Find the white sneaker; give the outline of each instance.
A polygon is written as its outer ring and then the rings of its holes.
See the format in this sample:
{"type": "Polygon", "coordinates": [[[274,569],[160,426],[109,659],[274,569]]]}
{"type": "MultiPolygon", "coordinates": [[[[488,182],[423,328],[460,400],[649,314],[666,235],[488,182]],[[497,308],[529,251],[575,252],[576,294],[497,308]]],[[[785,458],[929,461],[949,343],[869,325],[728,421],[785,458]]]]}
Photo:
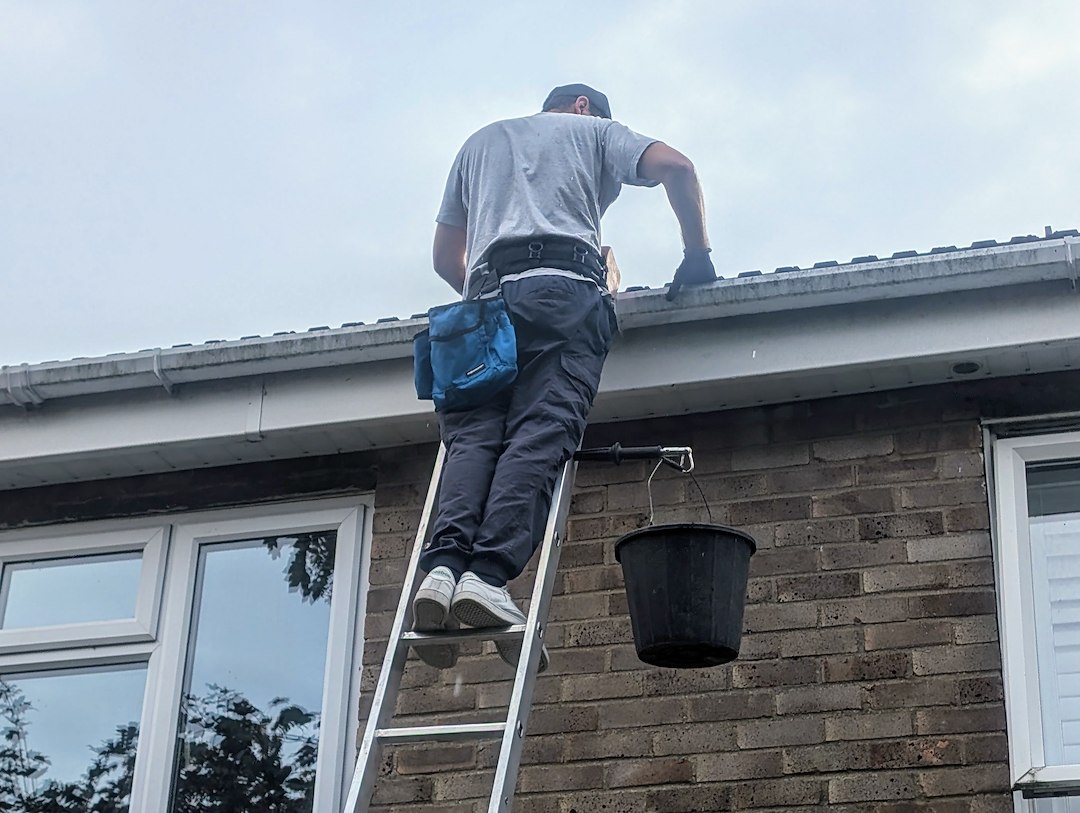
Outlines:
{"type": "MultiPolygon", "coordinates": [[[[502,627],[526,623],[527,617],[514,603],[505,587],[494,587],[472,572],[467,571],[462,576],[454,592],[451,607],[454,616],[464,625],[476,628],[502,627]]],[[[522,644],[520,639],[496,641],[496,646],[501,658],[512,666],[517,666],[522,644]]],[[[549,657],[546,647],[542,647],[538,671],[543,672],[549,667],[549,657]]]]}
{"type": "MultiPolygon", "coordinates": [[[[454,594],[457,582],[452,572],[446,566],[439,566],[431,570],[422,582],[413,599],[413,631],[426,632],[457,628],[456,622],[450,613],[451,601],[454,594]]],[[[450,668],[457,662],[458,648],[456,644],[427,644],[413,647],[419,657],[424,663],[437,668],[450,668]]]]}

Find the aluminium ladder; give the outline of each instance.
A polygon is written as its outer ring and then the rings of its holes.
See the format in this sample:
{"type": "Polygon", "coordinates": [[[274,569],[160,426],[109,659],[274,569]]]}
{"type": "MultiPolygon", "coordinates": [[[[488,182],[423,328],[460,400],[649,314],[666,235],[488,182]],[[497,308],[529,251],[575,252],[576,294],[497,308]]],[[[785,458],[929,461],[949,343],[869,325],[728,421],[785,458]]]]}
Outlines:
{"type": "Polygon", "coordinates": [[[445,458],[445,447],[440,445],[397,610],[373,698],[344,809],[344,813],[367,813],[378,776],[383,745],[501,739],[488,813],[510,813],[552,594],[567,520],[578,460],[604,460],[617,464],[625,460],[656,459],[685,473],[694,468],[692,450],[687,447],[622,447],[617,442],[611,447],[578,451],[565,465],[555,484],[531,598],[525,624],[499,628],[469,629],[421,633],[412,631],[412,599],[421,580],[419,560],[437,502],[438,489],[445,458]],[[499,641],[519,637],[523,640],[505,721],[402,727],[390,727],[409,649],[425,642],[454,643],[481,640],[499,641]]]}
{"type": "Polygon", "coordinates": [[[379,770],[381,751],[384,745],[488,739],[502,740],[488,813],[510,813],[549,607],[554,585],[577,464],[571,457],[556,480],[526,623],[500,628],[459,630],[429,633],[412,632],[412,598],[421,580],[418,564],[436,501],[446,448],[440,446],[400,599],[378,680],[345,806],[345,813],[367,813],[379,770]],[[509,638],[523,638],[506,721],[406,727],[390,727],[409,648],[425,642],[456,643],[472,640],[503,640],[509,638]]]}

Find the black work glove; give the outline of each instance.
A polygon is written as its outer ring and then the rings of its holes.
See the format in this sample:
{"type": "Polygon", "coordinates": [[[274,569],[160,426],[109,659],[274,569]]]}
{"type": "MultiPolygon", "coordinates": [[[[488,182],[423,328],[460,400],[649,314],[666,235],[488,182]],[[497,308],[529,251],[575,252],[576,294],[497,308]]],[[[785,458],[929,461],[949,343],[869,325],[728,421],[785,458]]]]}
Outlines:
{"type": "Polygon", "coordinates": [[[709,256],[711,249],[685,249],[684,254],[684,259],[677,269],[667,295],[667,300],[673,300],[681,287],[685,285],[703,284],[715,281],[717,277],[714,267],[709,256]]]}

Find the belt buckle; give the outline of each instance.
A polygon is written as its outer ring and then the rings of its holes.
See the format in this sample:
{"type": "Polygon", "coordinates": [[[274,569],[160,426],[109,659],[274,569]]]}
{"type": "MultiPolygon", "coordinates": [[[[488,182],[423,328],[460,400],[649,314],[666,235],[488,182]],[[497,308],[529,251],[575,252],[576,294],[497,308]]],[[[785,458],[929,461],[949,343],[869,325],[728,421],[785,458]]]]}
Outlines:
{"type": "Polygon", "coordinates": [[[528,259],[541,259],[541,253],[544,247],[543,243],[539,241],[533,241],[528,244],[529,254],[528,259]]]}

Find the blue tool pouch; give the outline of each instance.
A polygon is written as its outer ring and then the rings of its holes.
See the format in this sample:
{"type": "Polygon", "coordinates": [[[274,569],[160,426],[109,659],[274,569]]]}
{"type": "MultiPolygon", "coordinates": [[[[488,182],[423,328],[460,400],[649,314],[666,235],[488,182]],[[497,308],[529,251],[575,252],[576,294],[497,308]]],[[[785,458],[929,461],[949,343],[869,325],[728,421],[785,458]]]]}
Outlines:
{"type": "Polygon", "coordinates": [[[428,312],[429,328],[414,337],[414,380],[418,398],[433,400],[437,411],[453,411],[469,409],[482,404],[513,382],[517,374],[515,333],[504,302],[500,297],[468,300],[434,308],[428,312]]]}

